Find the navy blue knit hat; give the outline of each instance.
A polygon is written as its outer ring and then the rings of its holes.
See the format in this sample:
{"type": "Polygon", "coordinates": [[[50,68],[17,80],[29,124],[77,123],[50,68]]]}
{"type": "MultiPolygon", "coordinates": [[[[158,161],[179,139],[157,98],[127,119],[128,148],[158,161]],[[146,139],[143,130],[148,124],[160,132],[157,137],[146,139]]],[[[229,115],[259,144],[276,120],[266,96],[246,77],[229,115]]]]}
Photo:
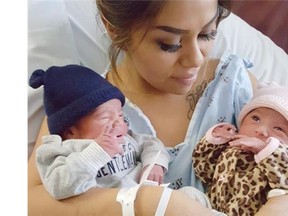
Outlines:
{"type": "Polygon", "coordinates": [[[94,71],[85,67],[77,65],[68,65],[63,67],[53,66],[45,71],[40,69],[33,72],[29,81],[29,85],[33,88],[37,88],[43,85],[44,87],[44,105],[45,111],[48,117],[48,126],[51,134],[57,134],[61,135],[64,131],[76,123],[81,118],[100,105],[111,99],[119,99],[123,107],[126,99],[119,89],[111,84],[105,79],[94,71]]]}

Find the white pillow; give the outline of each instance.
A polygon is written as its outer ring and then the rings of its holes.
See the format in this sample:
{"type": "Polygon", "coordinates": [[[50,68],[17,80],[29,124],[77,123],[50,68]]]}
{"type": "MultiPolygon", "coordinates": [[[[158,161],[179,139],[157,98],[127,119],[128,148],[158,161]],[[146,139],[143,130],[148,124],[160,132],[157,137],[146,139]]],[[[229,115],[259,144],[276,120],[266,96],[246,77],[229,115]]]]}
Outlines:
{"type": "MultiPolygon", "coordinates": [[[[59,0],[55,1],[37,0],[28,0],[28,79],[33,71],[40,68],[44,70],[53,65],[82,64],[102,74],[108,62],[107,52],[109,44],[108,37],[101,31],[99,31],[99,25],[96,21],[96,13],[97,15],[96,5],[94,0],[59,0]]],[[[33,89],[28,86],[28,158],[32,150],[45,114],[43,108],[43,88],[33,89]]]]}
{"type": "MultiPolygon", "coordinates": [[[[76,45],[73,36],[73,34],[65,7],[65,3],[61,0],[53,1],[49,1],[29,0],[28,3],[28,79],[34,70],[41,68],[42,69],[46,69],[53,65],[63,65],[73,63],[79,63],[77,55],[76,45]]],[[[35,90],[29,87],[28,88],[28,156],[30,155],[42,122],[44,117],[42,88],[35,90]]]]}
{"type": "Polygon", "coordinates": [[[234,14],[232,13],[228,18],[223,20],[219,25],[218,33],[213,50],[212,49],[211,57],[219,57],[223,53],[225,49],[230,49],[232,53],[234,53],[243,58],[251,60],[254,66],[249,70],[255,75],[258,80],[267,81],[275,81],[280,84],[288,86],[288,56],[283,49],[279,47],[269,38],[263,34],[259,31],[249,25],[243,20],[234,14]]]}
{"type": "MultiPolygon", "coordinates": [[[[109,44],[109,39],[101,26],[101,22],[96,21],[97,8],[96,10],[95,0],[59,0],[55,1],[33,0],[28,0],[28,77],[36,69],[46,69],[53,65],[82,64],[91,68],[101,74],[108,63],[107,51],[109,44]]],[[[244,58],[253,61],[254,66],[251,70],[259,80],[273,80],[283,84],[288,85],[288,57],[286,53],[278,47],[268,38],[250,26],[234,14],[232,14],[219,25],[219,32],[211,56],[219,58],[226,48],[244,58]]],[[[28,157],[33,148],[39,129],[44,117],[42,92],[41,88],[36,90],[28,87],[28,157]]]]}

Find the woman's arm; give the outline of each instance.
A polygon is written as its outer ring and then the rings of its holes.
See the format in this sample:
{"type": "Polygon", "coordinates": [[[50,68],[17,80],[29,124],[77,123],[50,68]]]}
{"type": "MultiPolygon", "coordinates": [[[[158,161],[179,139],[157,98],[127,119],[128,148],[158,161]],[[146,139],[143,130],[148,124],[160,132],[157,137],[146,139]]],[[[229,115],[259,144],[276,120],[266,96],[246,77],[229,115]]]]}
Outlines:
{"type": "Polygon", "coordinates": [[[269,199],[265,205],[261,207],[261,208],[255,216],[272,216],[270,215],[277,216],[282,216],[287,214],[288,210],[288,204],[287,206],[288,200],[288,195],[283,195],[285,196],[280,196],[274,197],[269,199]]]}
{"type": "MultiPolygon", "coordinates": [[[[41,128],[34,150],[28,162],[28,215],[31,216],[52,216],[63,216],[67,215],[71,216],[75,215],[79,216],[100,215],[121,215],[121,207],[120,203],[116,202],[116,197],[119,190],[115,188],[111,189],[104,189],[94,188],[83,194],[75,197],[59,201],[52,198],[45,189],[42,183],[35,165],[35,149],[40,145],[42,136],[48,134],[47,124],[45,120],[41,128]]],[[[169,201],[169,204],[165,212],[170,215],[194,215],[205,216],[213,215],[210,210],[201,206],[198,202],[191,199],[183,193],[179,191],[173,191],[169,201]]],[[[164,187],[158,187],[144,186],[139,189],[135,203],[135,211],[137,215],[154,215],[164,187]]]]}

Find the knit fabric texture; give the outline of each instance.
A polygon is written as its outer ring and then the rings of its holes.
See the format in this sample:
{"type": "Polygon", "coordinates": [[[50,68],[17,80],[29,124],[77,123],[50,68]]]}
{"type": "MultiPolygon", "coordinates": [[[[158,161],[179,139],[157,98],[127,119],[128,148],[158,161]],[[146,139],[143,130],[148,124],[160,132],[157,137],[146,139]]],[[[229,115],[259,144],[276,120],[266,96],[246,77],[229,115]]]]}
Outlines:
{"type": "Polygon", "coordinates": [[[257,86],[257,89],[254,94],[252,98],[242,109],[239,115],[239,124],[240,126],[244,118],[248,113],[257,108],[263,107],[270,108],[278,112],[285,117],[286,120],[288,120],[288,87],[284,86],[282,86],[274,82],[259,82],[257,86]]]}
{"type": "Polygon", "coordinates": [[[53,66],[47,69],[46,71],[39,69],[33,72],[29,80],[29,85],[33,88],[38,88],[43,85],[44,89],[44,106],[46,114],[48,118],[48,127],[51,134],[56,134],[60,135],[67,129],[76,123],[79,119],[83,117],[100,105],[111,99],[119,99],[123,107],[125,102],[125,98],[121,91],[110,83],[96,72],[86,67],[78,65],[67,65],[65,66],[53,66]]]}

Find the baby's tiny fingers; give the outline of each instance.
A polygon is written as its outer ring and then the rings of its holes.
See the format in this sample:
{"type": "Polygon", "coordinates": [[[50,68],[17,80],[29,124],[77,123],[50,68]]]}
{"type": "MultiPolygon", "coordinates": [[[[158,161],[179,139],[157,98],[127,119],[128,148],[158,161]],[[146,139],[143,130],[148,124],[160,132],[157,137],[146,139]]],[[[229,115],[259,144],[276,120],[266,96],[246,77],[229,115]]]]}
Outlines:
{"type": "Polygon", "coordinates": [[[231,141],[230,140],[229,145],[233,147],[237,147],[241,146],[242,142],[241,144],[241,141],[237,140],[233,141],[231,141]]]}
{"type": "Polygon", "coordinates": [[[109,134],[109,126],[105,126],[104,131],[105,136],[107,134],[109,134]]]}

